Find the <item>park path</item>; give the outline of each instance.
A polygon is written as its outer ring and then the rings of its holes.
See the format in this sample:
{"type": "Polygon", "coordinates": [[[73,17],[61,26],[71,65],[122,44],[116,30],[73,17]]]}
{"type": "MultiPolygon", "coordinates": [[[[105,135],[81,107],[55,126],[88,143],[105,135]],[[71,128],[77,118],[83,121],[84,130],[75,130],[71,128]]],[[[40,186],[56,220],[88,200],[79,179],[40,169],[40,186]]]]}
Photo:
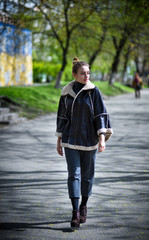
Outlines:
{"type": "Polygon", "coordinates": [[[118,239],[135,240],[149,240],[149,219],[148,215],[149,203],[149,108],[149,90],[142,90],[142,94],[141,99],[135,99],[133,94],[128,94],[110,98],[105,101],[107,109],[110,114],[114,133],[112,137],[107,143],[105,152],[97,154],[95,179],[94,183],[93,192],[88,204],[88,217],[87,221],[78,231],[72,232],[70,228],[71,208],[70,202],[68,198],[66,181],[67,177],[67,171],[64,157],[60,157],[56,151],[55,122],[56,114],[48,115],[0,130],[0,237],[1,240],[29,240],[33,239],[38,240],[46,240],[50,239],[59,240],[63,239],[68,240],[74,239],[80,240],[84,239],[89,240],[114,240],[118,239]]]}

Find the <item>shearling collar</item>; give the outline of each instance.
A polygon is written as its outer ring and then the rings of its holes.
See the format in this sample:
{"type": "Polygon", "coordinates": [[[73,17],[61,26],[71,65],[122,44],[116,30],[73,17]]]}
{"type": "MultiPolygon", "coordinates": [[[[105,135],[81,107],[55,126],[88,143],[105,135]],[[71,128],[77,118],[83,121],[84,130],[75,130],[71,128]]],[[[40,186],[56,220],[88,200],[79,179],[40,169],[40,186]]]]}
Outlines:
{"type": "MultiPolygon", "coordinates": [[[[76,94],[73,90],[73,86],[75,82],[75,81],[76,80],[72,81],[65,86],[62,90],[61,95],[64,96],[68,94],[72,96],[73,97],[77,96],[76,95],[76,94]]],[[[83,90],[87,90],[95,88],[95,85],[90,81],[88,81],[87,84],[85,84],[83,88],[82,87],[81,92],[83,90]]]]}

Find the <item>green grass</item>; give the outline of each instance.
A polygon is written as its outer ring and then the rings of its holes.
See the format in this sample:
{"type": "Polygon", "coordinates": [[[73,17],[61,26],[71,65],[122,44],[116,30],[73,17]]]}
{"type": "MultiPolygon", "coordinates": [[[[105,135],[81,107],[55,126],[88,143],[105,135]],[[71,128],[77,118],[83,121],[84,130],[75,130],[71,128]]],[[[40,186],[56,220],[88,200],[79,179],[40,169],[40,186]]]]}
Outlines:
{"type": "Polygon", "coordinates": [[[101,93],[107,96],[114,96],[126,93],[130,93],[134,91],[133,89],[124,85],[120,83],[116,82],[113,85],[109,85],[108,82],[94,82],[95,85],[100,89],[101,93]]]}
{"type": "Polygon", "coordinates": [[[48,84],[50,85],[41,86],[21,87],[17,87],[13,86],[9,87],[1,87],[0,90],[0,96],[6,96],[13,100],[15,102],[20,104],[20,108],[19,109],[20,115],[32,118],[36,117],[36,116],[56,111],[58,106],[58,102],[61,90],[59,89],[55,89],[52,85],[48,84]]]}
{"type": "MultiPolygon", "coordinates": [[[[20,104],[20,108],[19,109],[20,115],[25,116],[29,118],[33,118],[39,115],[45,114],[57,111],[60,94],[61,93],[61,89],[56,89],[54,88],[54,84],[52,83],[53,84],[39,86],[21,87],[12,86],[8,87],[0,87],[0,96],[6,96],[13,100],[15,102],[20,104]]],[[[134,90],[130,88],[122,85],[123,84],[117,83],[113,83],[115,84],[111,86],[106,82],[94,82],[96,86],[98,86],[102,94],[109,96],[113,96],[118,95],[124,93],[132,92],[134,90]]],[[[67,84],[63,82],[62,84],[63,86],[67,84]]]]}

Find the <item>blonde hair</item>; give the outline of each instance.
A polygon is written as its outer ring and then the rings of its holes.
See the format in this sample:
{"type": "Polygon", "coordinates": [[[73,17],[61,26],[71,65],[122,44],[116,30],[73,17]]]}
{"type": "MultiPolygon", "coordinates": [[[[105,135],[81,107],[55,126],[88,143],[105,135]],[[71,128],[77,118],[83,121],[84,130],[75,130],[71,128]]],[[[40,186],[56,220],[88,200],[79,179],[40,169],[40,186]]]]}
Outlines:
{"type": "Polygon", "coordinates": [[[80,61],[78,57],[74,57],[73,60],[72,64],[73,62],[72,72],[76,74],[77,74],[77,73],[80,67],[81,68],[82,66],[86,66],[89,67],[89,66],[86,62],[82,61],[80,61]]]}

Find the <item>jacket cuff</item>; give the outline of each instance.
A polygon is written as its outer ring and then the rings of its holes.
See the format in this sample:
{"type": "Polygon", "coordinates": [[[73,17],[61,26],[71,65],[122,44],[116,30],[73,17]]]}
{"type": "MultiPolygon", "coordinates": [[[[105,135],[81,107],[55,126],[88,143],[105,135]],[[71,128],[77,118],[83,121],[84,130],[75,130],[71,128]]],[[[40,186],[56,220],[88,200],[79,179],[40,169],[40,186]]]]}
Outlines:
{"type": "Polygon", "coordinates": [[[105,132],[102,132],[98,135],[100,136],[101,135],[105,135],[105,132]]]}
{"type": "Polygon", "coordinates": [[[108,141],[112,135],[113,133],[113,132],[112,128],[108,128],[106,133],[105,136],[105,141],[108,141]]]}
{"type": "Polygon", "coordinates": [[[108,141],[113,133],[113,132],[112,128],[106,128],[108,129],[104,128],[103,129],[99,129],[97,132],[98,136],[102,133],[103,134],[105,134],[105,141],[108,141]]]}
{"type": "Polygon", "coordinates": [[[56,131],[55,136],[60,137],[62,137],[62,133],[57,132],[56,131]]]}
{"type": "Polygon", "coordinates": [[[98,137],[100,134],[105,134],[107,130],[106,128],[102,128],[98,130],[97,133],[98,137]]]}

